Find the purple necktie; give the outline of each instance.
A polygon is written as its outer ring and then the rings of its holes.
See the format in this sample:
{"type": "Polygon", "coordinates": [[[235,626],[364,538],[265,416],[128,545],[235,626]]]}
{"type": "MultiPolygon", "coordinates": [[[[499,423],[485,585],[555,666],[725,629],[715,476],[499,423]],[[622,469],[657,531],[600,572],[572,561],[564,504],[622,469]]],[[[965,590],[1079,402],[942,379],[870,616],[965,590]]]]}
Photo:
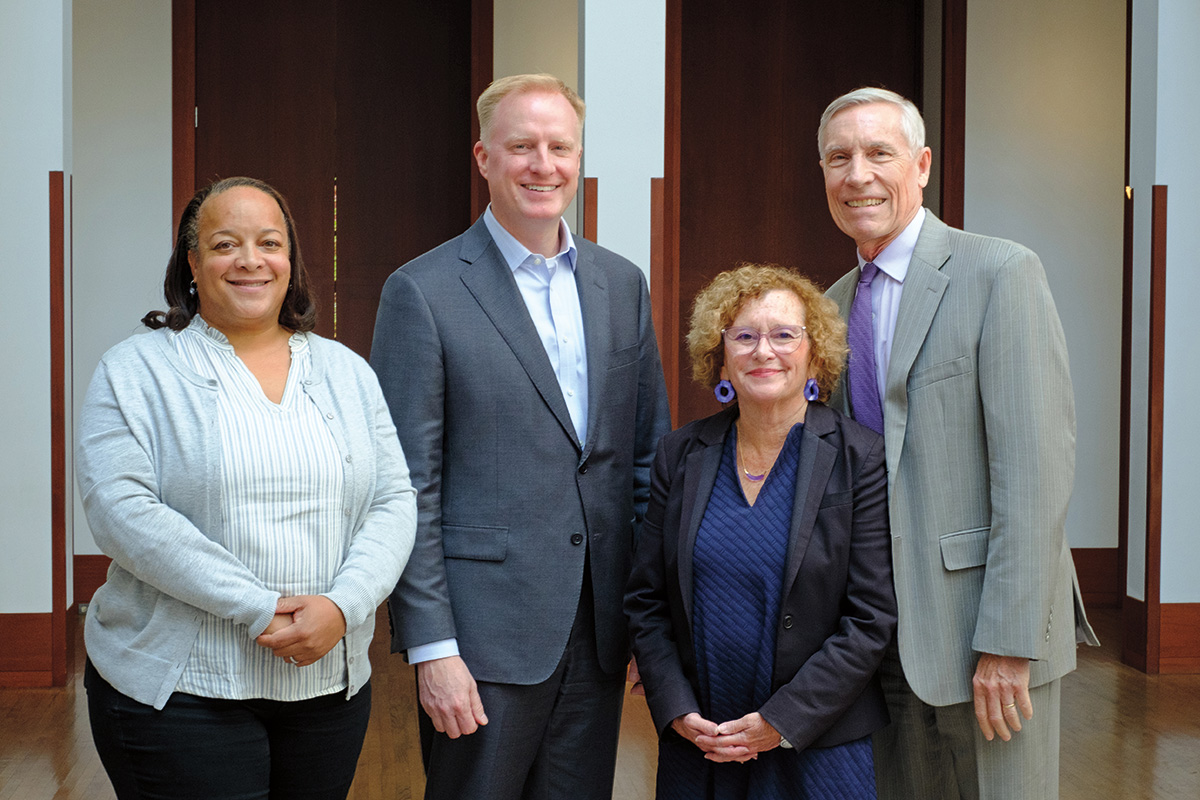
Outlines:
{"type": "Polygon", "coordinates": [[[879,270],[873,263],[867,263],[862,269],[857,292],[851,307],[848,323],[848,340],[850,351],[849,374],[849,389],[853,416],[855,420],[879,433],[883,434],[883,415],[877,383],[872,316],[872,282],[879,270]]]}

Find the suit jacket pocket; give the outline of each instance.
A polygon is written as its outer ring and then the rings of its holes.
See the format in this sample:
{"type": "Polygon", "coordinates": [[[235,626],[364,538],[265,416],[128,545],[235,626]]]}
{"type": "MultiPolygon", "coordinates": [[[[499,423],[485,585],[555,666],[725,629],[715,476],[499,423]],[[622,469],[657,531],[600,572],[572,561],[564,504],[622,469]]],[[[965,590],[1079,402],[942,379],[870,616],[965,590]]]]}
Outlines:
{"type": "Polygon", "coordinates": [[[944,565],[947,570],[956,570],[984,565],[986,562],[989,542],[990,526],[946,534],[940,537],[940,545],[944,565]]]}
{"type": "Polygon", "coordinates": [[[489,561],[503,561],[506,557],[508,533],[508,527],[494,527],[448,524],[442,523],[442,543],[445,557],[489,561]]]}
{"type": "Polygon", "coordinates": [[[608,369],[615,369],[632,363],[636,363],[639,359],[640,345],[634,343],[634,345],[609,352],[608,361],[608,369]]]}
{"type": "Polygon", "coordinates": [[[908,391],[912,392],[924,386],[963,374],[971,372],[971,360],[967,355],[941,362],[921,369],[911,374],[908,380],[908,391]]]}
{"type": "Polygon", "coordinates": [[[820,508],[826,508],[849,504],[853,502],[853,490],[848,490],[844,491],[828,493],[821,498],[820,508]]]}

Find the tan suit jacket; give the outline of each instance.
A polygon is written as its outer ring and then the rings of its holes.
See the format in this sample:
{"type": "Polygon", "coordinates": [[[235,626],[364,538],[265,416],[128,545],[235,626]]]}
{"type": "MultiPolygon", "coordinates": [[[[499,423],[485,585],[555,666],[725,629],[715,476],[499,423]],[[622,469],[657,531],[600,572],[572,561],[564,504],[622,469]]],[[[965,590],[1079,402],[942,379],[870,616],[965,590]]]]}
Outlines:
{"type": "MultiPolygon", "coordinates": [[[[883,398],[894,577],[899,610],[898,643],[904,673],[914,692],[926,703],[939,706],[971,701],[973,675],[981,652],[1031,658],[1031,687],[1057,679],[1074,668],[1076,640],[1096,642],[1085,615],[1063,527],[1074,478],[1075,414],[1064,334],[1040,261],[1032,251],[1014,242],[954,230],[927,212],[904,283],[883,398]]],[[[847,317],[860,273],[856,267],[827,292],[847,317]]],[[[848,390],[843,387],[830,399],[833,406],[849,413],[848,390]]]]}

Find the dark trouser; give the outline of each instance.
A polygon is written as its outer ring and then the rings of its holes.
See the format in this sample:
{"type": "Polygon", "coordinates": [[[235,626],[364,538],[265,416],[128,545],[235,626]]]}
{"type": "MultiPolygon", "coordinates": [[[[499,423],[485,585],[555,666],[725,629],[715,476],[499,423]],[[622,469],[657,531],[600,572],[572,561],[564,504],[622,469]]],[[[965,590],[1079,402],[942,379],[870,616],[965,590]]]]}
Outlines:
{"type": "Polygon", "coordinates": [[[427,779],[425,800],[611,800],[625,681],[624,674],[611,675],[601,670],[596,653],[594,615],[590,584],[586,579],[576,618],[563,658],[549,679],[533,686],[479,682],[478,688],[489,722],[472,734],[453,739],[435,731],[422,710],[422,734],[433,734],[425,748],[427,779]]]}
{"type": "Polygon", "coordinates": [[[973,701],[937,707],[925,704],[912,690],[904,674],[896,646],[892,644],[881,667],[881,676],[892,723],[873,735],[879,800],[1056,800],[1059,796],[1059,759],[1061,680],[1055,680],[1029,690],[1034,712],[1033,720],[1022,720],[1022,731],[1013,733],[1011,741],[985,740],[975,717],[973,701]]]}
{"type": "Polygon", "coordinates": [[[370,683],[347,702],[343,691],[303,701],[221,700],[174,692],[161,712],[133,700],[109,685],[88,661],[85,673],[91,727],[96,749],[120,800],[198,798],[213,800],[263,800],[270,798],[344,799],[352,783],[370,715],[370,683]]]}

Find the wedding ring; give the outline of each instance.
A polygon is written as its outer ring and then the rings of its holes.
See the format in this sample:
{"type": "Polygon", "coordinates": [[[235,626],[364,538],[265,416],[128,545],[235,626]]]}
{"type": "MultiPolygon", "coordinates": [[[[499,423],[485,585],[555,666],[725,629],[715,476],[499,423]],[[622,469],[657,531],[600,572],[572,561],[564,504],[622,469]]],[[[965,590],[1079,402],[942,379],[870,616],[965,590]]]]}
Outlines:
{"type": "Polygon", "coordinates": [[[298,665],[298,663],[294,656],[288,656],[287,659],[290,663],[294,665],[298,665]]]}
{"type": "Polygon", "coordinates": [[[1014,701],[1013,703],[1007,704],[1002,707],[1006,709],[1015,708],[1016,704],[1014,701]]]}

